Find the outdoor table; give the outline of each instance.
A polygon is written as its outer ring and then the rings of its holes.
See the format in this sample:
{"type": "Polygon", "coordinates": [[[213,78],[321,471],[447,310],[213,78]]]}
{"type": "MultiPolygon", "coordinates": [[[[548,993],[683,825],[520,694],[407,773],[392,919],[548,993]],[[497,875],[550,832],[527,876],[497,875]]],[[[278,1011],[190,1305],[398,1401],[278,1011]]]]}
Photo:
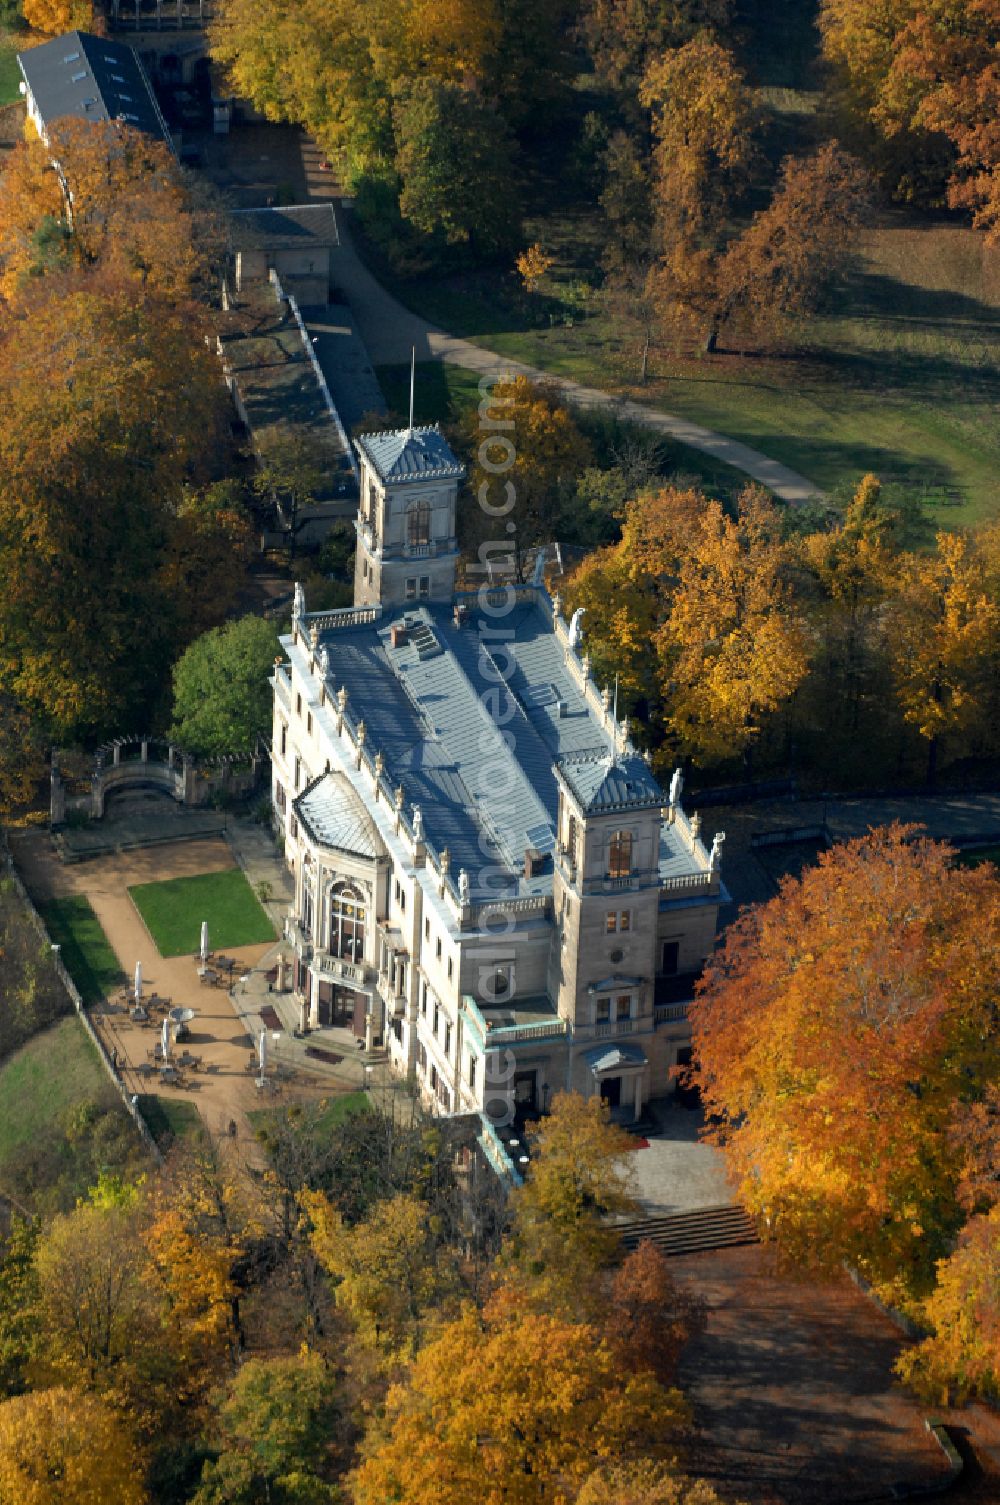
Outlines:
{"type": "Polygon", "coordinates": [[[169,1064],[165,1063],[161,1066],[160,1073],[160,1080],[171,1085],[179,1082],[179,1074],[175,1068],[169,1064]]]}
{"type": "Polygon", "coordinates": [[[207,968],[199,970],[199,975],[200,981],[203,986],[213,986],[216,982],[218,978],[218,974],[214,970],[207,968]]]}
{"type": "Polygon", "coordinates": [[[133,1021],[141,1023],[148,1022],[149,1015],[146,1009],[141,1005],[135,1005],[131,1011],[131,1017],[133,1021]]]}
{"type": "Polygon", "coordinates": [[[218,956],[214,959],[215,965],[218,969],[227,971],[230,975],[235,970],[236,964],[235,959],[224,956],[218,956]]]}

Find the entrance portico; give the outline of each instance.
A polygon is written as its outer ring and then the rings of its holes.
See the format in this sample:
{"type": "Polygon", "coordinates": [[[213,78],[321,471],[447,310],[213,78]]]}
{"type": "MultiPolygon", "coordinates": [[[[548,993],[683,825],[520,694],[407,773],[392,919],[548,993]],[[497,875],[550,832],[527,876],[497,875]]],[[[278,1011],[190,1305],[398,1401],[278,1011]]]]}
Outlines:
{"type": "Polygon", "coordinates": [[[589,1068],[596,1092],[606,1101],[615,1116],[626,1117],[628,1109],[632,1109],[634,1119],[640,1118],[645,1098],[644,1086],[648,1070],[648,1061],[644,1051],[639,1045],[623,1043],[597,1047],[586,1052],[584,1057],[589,1068]]]}

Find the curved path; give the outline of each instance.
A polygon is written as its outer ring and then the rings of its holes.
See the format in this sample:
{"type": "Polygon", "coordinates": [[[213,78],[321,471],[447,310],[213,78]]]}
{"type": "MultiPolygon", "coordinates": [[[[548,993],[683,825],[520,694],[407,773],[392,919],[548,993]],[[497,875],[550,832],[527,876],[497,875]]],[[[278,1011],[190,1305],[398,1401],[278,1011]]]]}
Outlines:
{"type": "Polygon", "coordinates": [[[543,381],[559,389],[569,403],[582,408],[604,409],[708,455],[747,474],[788,504],[799,504],[822,496],[820,489],[802,475],[742,443],[684,419],[499,355],[484,347],[445,333],[405,307],[375,279],[359,257],[350,234],[349,217],[342,203],[338,221],[342,241],[334,260],[334,277],[349,304],[373,364],[406,364],[415,348],[418,361],[439,360],[487,375],[510,372],[543,381]]]}

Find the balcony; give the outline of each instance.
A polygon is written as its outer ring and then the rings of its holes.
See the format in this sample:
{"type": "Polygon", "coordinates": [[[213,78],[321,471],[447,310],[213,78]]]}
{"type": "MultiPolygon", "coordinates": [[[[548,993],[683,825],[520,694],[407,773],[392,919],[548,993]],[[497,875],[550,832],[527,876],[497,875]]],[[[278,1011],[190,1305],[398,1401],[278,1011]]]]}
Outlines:
{"type": "Polygon", "coordinates": [[[329,953],[317,951],[313,959],[313,970],[342,980],[347,983],[357,984],[363,987],[369,985],[372,979],[372,970],[362,963],[356,963],[333,955],[329,953]]]}
{"type": "Polygon", "coordinates": [[[594,1027],[594,1038],[600,1039],[624,1036],[632,1033],[637,1022],[630,1018],[618,1020],[605,1020],[597,1022],[594,1027]]]}
{"type": "Polygon", "coordinates": [[[462,1006],[468,1025],[484,1047],[490,1048],[565,1036],[568,1032],[568,1022],[556,1013],[547,1000],[539,1000],[534,1007],[526,1001],[518,1006],[510,1005],[482,1012],[471,995],[463,995],[462,1006]]]}
{"type": "Polygon", "coordinates": [[[432,541],[425,543],[405,543],[403,547],[403,557],[409,559],[420,559],[433,557],[437,551],[437,545],[432,541]]]}
{"type": "Polygon", "coordinates": [[[663,1024],[681,1023],[687,1021],[688,1011],[688,1005],[685,1001],[677,1003],[657,1005],[654,1009],[654,1024],[658,1026],[663,1024]]]}

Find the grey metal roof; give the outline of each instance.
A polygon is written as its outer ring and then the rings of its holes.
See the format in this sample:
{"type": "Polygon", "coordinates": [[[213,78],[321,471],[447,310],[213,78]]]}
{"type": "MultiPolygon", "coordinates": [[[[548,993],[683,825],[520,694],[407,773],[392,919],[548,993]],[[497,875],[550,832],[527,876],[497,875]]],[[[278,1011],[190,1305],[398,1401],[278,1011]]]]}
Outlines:
{"type": "Polygon", "coordinates": [[[236,249],[280,250],[306,248],[310,246],[335,247],[339,245],[339,235],[333,204],[315,204],[233,210],[230,217],[232,241],[236,249]]]}
{"type": "Polygon", "coordinates": [[[639,1045],[624,1043],[601,1046],[584,1052],[584,1057],[590,1068],[595,1074],[625,1067],[632,1067],[644,1065],[647,1059],[645,1052],[639,1045]]]}
{"type": "Polygon", "coordinates": [[[17,55],[22,74],[46,129],[59,119],[70,116],[91,121],[120,120],[173,147],[166,126],[137,53],[126,44],[74,30],[17,55]]]}
{"type": "MultiPolygon", "coordinates": [[[[558,803],[556,761],[574,752],[610,754],[610,742],[597,712],[588,704],[565,660],[565,649],[539,599],[520,601],[499,625],[504,636],[492,645],[480,635],[474,614],[467,626],[456,626],[451,607],[430,605],[383,615],[376,621],[320,631],[320,643],[329,651],[329,690],[347,689],[349,717],[365,722],[367,751],[382,753],[389,782],[403,787],[406,809],[419,804],[428,841],[437,849],[449,848],[452,875],[466,869],[476,901],[506,895],[543,895],[552,892],[552,867],[526,878],[525,853],[530,848],[549,852],[554,845],[558,803]],[[391,647],[391,628],[400,619],[410,626],[404,645],[391,647]]],[[[669,827],[661,857],[674,872],[699,872],[701,866],[669,827]]],[[[664,800],[645,763],[634,756],[624,760],[625,769],[645,778],[650,803],[664,800]]]]}
{"type": "Polygon", "coordinates": [[[632,754],[612,760],[609,747],[570,752],[559,760],[559,770],[586,812],[618,809],[646,808],[664,804],[663,791],[642,758],[632,754]]]}
{"type": "Polygon", "coordinates": [[[355,441],[356,446],[369,460],[385,484],[421,479],[461,479],[465,474],[465,467],[455,456],[437,425],[361,435],[355,441]]]}
{"type": "Polygon", "coordinates": [[[295,814],[312,838],[323,846],[367,858],[384,855],[384,848],[371,820],[349,783],[342,775],[331,772],[322,775],[305,789],[292,803],[295,814]]]}

